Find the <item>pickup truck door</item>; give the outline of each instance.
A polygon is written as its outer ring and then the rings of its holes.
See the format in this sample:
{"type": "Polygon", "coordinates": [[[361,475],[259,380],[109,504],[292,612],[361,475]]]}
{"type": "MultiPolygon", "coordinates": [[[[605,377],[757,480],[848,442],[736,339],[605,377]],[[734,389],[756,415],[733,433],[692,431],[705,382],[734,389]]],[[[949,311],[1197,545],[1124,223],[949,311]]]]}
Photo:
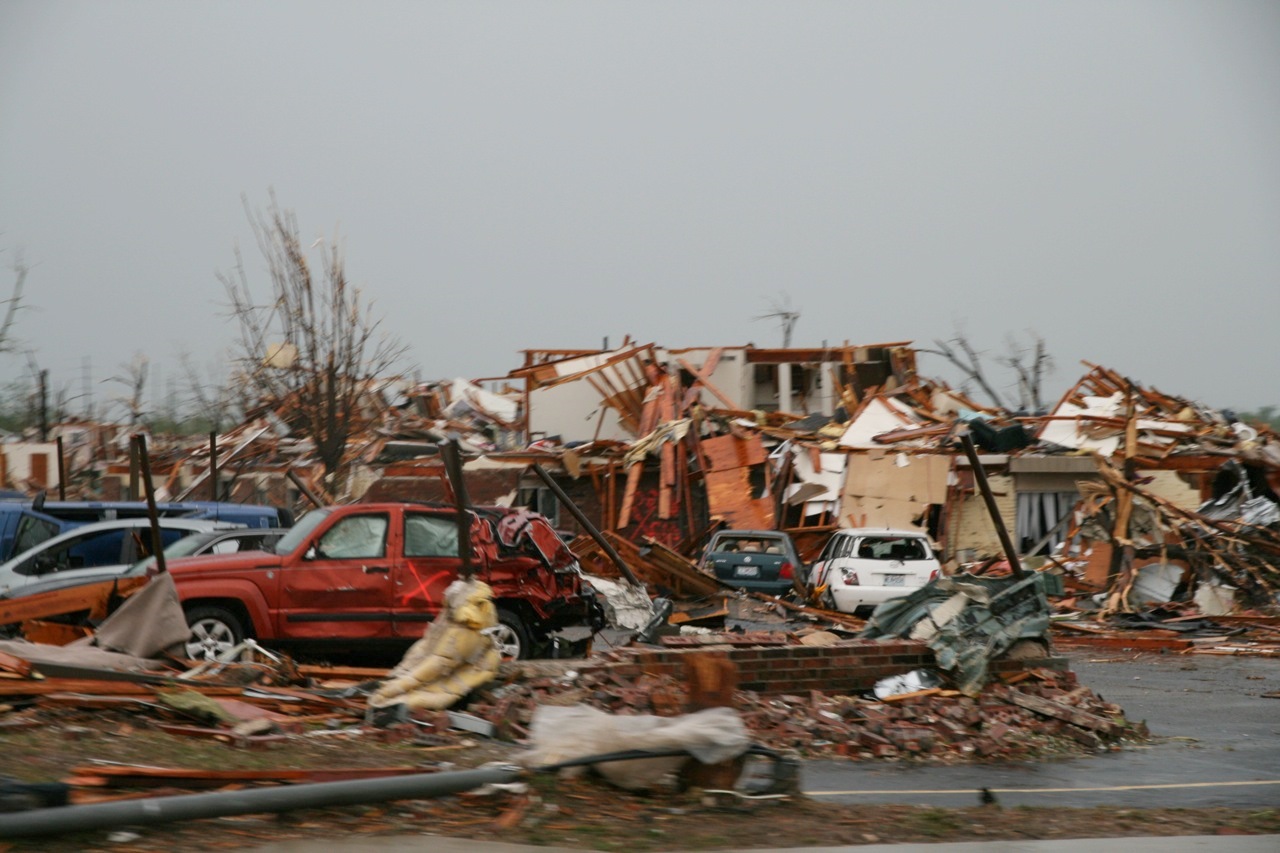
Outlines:
{"type": "Polygon", "coordinates": [[[391,637],[392,572],[395,564],[391,517],[384,511],[341,515],[317,531],[297,561],[281,567],[280,590],[280,630],[283,637],[295,639],[370,639],[391,637]]]}
{"type": "Polygon", "coordinates": [[[427,625],[443,607],[444,593],[450,583],[457,579],[461,564],[458,552],[458,530],[455,518],[448,514],[419,511],[406,511],[404,515],[404,560],[395,575],[392,626],[394,637],[421,637],[427,625]]]}

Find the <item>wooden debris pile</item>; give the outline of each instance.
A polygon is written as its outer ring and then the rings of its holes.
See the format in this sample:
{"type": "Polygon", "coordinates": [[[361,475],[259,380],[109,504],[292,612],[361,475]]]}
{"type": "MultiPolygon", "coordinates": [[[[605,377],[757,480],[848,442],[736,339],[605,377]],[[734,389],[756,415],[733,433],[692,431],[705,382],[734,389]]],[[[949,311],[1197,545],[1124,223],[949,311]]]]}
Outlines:
{"type": "Polygon", "coordinates": [[[1231,506],[1225,498],[1212,499],[1196,510],[1185,509],[1144,488],[1107,463],[1098,464],[1103,483],[1085,489],[1088,498],[1082,503],[1083,533],[1109,543],[1114,554],[1106,611],[1115,613],[1145,610],[1145,603],[1135,597],[1135,587],[1140,577],[1138,562],[1156,560],[1187,568],[1175,586],[1176,600],[1193,600],[1202,585],[1228,589],[1235,603],[1265,614],[1280,613],[1280,522],[1280,503],[1273,503],[1274,493],[1250,497],[1231,506]]]}
{"type": "Polygon", "coordinates": [[[1093,452],[1108,459],[1123,451],[1143,467],[1153,468],[1189,457],[1215,456],[1219,464],[1227,458],[1239,458],[1280,468],[1280,437],[1269,429],[1241,423],[1229,412],[1211,409],[1193,401],[1145,387],[1110,369],[1084,362],[1090,369],[1063,397],[1058,406],[1042,419],[1037,438],[1044,444],[1064,450],[1093,452]]]}

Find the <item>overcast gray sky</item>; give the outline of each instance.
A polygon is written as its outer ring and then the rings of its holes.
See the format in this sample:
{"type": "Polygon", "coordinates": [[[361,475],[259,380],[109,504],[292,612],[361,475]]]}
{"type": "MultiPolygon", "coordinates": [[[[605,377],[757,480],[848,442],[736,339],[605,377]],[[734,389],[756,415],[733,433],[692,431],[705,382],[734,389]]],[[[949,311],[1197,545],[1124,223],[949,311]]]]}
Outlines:
{"type": "MultiPolygon", "coordinates": [[[[1040,333],[1057,359],[1053,396],[1084,372],[1080,359],[1103,364],[1149,385],[1216,406],[1250,408],[1280,401],[1280,3],[1269,0],[766,2],[92,2],[0,0],[0,285],[17,250],[32,267],[18,333],[56,383],[79,392],[86,358],[97,384],[142,350],[170,376],[182,351],[210,365],[233,341],[215,271],[231,268],[236,241],[263,284],[241,198],[263,208],[272,188],[308,237],[342,235],[351,277],[362,284],[425,378],[499,375],[519,365],[521,348],[593,347],[628,335],[669,346],[782,344],[778,325],[754,319],[785,295],[801,313],[793,344],[914,340],[922,345],[962,327],[978,346],[999,351],[1007,334],[1040,333]]],[[[26,358],[0,356],[0,377],[22,374],[26,358]]]]}

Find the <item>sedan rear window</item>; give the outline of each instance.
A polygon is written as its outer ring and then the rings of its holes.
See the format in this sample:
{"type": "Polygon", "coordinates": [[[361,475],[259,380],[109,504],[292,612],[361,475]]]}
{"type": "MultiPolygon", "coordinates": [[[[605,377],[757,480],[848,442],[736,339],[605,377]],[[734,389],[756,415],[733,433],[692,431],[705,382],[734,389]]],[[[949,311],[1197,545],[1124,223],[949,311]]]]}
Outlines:
{"type": "Polygon", "coordinates": [[[712,550],[719,552],[771,553],[776,554],[783,554],[784,550],[782,541],[774,538],[755,536],[722,536],[716,540],[712,550]]]}
{"type": "Polygon", "coordinates": [[[923,539],[911,537],[887,537],[883,538],[864,538],[859,547],[857,557],[864,559],[893,560],[905,561],[930,559],[931,555],[927,545],[923,539]]]}

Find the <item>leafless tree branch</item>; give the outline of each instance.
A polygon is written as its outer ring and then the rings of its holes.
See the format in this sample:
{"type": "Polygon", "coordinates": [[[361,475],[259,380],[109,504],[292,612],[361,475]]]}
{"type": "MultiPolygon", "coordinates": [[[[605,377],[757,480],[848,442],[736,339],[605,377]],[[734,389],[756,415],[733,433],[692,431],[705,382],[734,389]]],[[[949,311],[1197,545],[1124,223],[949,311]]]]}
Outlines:
{"type": "Polygon", "coordinates": [[[271,298],[262,304],[255,300],[238,248],[232,272],[218,274],[228,295],[231,315],[237,321],[239,334],[236,358],[248,396],[244,408],[265,407],[277,413],[293,428],[311,438],[331,484],[343,476],[343,455],[349,436],[363,425],[360,403],[376,378],[387,373],[405,355],[406,347],[380,331],[381,321],[371,316],[372,303],[364,300],[360,289],[351,285],[347,276],[342,248],[337,240],[317,240],[310,248],[320,250],[319,274],[314,273],[302,243],[295,215],[280,208],[273,193],[267,211],[257,213],[245,204],[259,250],[267,263],[271,298]]]}
{"type": "Polygon", "coordinates": [[[920,352],[936,354],[944,358],[963,373],[966,383],[973,383],[984,392],[996,407],[1005,408],[1004,400],[988,381],[982,366],[982,354],[974,348],[963,331],[957,329],[955,336],[949,340],[934,339],[935,349],[921,349],[920,352]]]}
{"type": "Polygon", "coordinates": [[[0,353],[10,353],[19,351],[21,347],[20,342],[13,338],[13,329],[18,313],[23,307],[23,290],[30,267],[23,261],[20,253],[15,258],[12,268],[15,275],[14,283],[8,298],[0,302],[3,306],[3,317],[0,321],[0,353]]]}
{"type": "MultiPolygon", "coordinates": [[[[1053,361],[1047,350],[1044,338],[1028,330],[1029,343],[1021,343],[1011,334],[1006,339],[1006,355],[992,357],[995,363],[1013,371],[1020,409],[1036,412],[1044,411],[1043,389],[1045,377],[1053,370],[1053,361]]],[[[964,331],[958,328],[953,338],[945,340],[935,340],[933,349],[920,348],[919,352],[940,355],[962,372],[965,386],[972,384],[978,388],[999,408],[1006,408],[1004,397],[995,389],[984,369],[983,360],[988,354],[975,348],[964,331]]]]}

